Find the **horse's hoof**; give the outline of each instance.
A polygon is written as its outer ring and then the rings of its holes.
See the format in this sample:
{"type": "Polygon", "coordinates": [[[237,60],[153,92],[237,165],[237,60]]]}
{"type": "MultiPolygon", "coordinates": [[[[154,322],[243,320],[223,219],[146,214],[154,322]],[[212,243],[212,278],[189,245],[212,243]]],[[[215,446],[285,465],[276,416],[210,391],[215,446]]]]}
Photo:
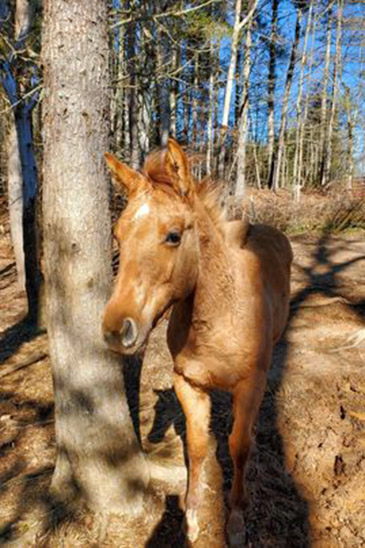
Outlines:
{"type": "Polygon", "coordinates": [[[245,526],[242,511],[235,509],[230,512],[230,514],[227,525],[227,533],[229,544],[232,548],[241,548],[245,545],[246,535],[245,526]]]}
{"type": "Polygon", "coordinates": [[[198,523],[197,514],[196,510],[192,509],[190,509],[186,511],[186,518],[185,516],[187,527],[187,531],[186,531],[189,541],[193,543],[197,540],[200,531],[198,523]]]}

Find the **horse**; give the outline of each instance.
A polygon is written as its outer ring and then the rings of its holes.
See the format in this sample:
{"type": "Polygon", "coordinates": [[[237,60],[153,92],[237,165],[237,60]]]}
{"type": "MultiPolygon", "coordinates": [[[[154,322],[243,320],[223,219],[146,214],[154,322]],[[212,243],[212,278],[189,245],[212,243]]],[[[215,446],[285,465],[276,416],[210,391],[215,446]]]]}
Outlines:
{"type": "Polygon", "coordinates": [[[106,342],[111,349],[122,354],[133,354],[142,352],[155,325],[170,310],[166,340],[174,362],[174,388],[186,418],[186,434],[188,461],[188,483],[185,501],[187,533],[193,543],[199,536],[198,508],[203,496],[202,468],[208,451],[210,410],[209,389],[222,389],[233,394],[233,425],[228,447],[235,468],[230,496],[230,512],[227,525],[228,536],[234,539],[243,525],[242,510],[247,500],[244,478],[252,441],[252,432],[266,385],[266,375],[271,362],[273,348],[285,329],[289,311],[291,247],[287,237],[275,228],[261,224],[253,225],[240,220],[226,222],[217,192],[211,184],[196,182],[191,174],[188,157],[176,140],[170,139],[166,148],[148,155],[141,171],[137,172],[107,153],[105,157],[114,181],[128,192],[128,204],[116,224],[114,231],[120,250],[120,264],[112,294],[104,312],[103,331],[106,342]]]}

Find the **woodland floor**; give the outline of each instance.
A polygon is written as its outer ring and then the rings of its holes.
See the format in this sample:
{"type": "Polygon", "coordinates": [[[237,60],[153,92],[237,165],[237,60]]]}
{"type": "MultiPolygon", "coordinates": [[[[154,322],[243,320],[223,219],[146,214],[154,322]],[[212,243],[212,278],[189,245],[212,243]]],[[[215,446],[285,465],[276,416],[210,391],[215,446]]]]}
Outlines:
{"type": "MultiPolygon", "coordinates": [[[[255,450],[252,455],[247,479],[251,502],[246,512],[246,545],[253,547],[359,547],[365,545],[365,346],[346,348],[349,336],[365,325],[365,231],[344,235],[297,236],[292,238],[295,259],[293,268],[291,318],[285,337],[277,346],[257,429],[255,450]]],[[[130,404],[144,449],[160,474],[160,479],[152,482],[144,515],[133,519],[110,518],[107,522],[83,511],[70,515],[52,507],[47,496],[55,455],[52,384],[46,335],[32,331],[23,320],[25,309],[25,297],[17,288],[6,215],[3,211],[0,221],[0,543],[7,546],[68,547],[82,546],[159,547],[182,547],[186,541],[179,501],[184,489],[184,419],[172,389],[172,367],[164,340],[164,324],[157,328],[151,338],[143,368],[134,362],[126,365],[126,376],[130,404]],[[20,363],[24,366],[16,371],[9,370],[20,363]]],[[[215,458],[216,446],[214,442],[205,472],[209,486],[205,502],[201,510],[201,536],[195,546],[204,547],[223,546],[221,490],[227,492],[231,479],[231,463],[228,455],[226,438],[231,422],[229,398],[226,394],[214,393],[212,428],[217,442],[218,465],[215,458]]]]}

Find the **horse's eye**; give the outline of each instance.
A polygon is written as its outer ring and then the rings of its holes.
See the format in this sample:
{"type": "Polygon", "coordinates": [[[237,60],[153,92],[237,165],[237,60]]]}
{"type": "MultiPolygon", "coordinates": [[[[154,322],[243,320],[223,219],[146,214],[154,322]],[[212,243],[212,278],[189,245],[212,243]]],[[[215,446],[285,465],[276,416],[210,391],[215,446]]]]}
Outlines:
{"type": "Polygon", "coordinates": [[[175,231],[172,231],[168,233],[165,239],[165,241],[168,245],[175,246],[179,245],[179,244],[181,240],[181,235],[179,232],[175,231]]]}

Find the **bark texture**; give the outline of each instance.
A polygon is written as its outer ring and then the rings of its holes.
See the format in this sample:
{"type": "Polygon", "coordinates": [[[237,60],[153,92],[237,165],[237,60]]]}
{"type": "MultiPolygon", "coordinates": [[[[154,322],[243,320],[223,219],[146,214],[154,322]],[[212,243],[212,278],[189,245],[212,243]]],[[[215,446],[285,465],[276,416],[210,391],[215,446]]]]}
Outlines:
{"type": "Polygon", "coordinates": [[[109,84],[108,65],[107,4],[101,0],[65,2],[61,0],[46,0],[43,53],[44,71],[44,191],[43,195],[44,227],[44,254],[47,300],[47,318],[55,395],[56,435],[58,455],[51,489],[62,500],[68,500],[76,495],[81,496],[91,508],[100,511],[129,512],[140,511],[148,478],[146,465],[134,433],[125,396],[120,360],[107,351],[102,340],[101,317],[111,284],[110,239],[110,224],[108,206],[108,188],[103,156],[108,147],[109,84]]]}
{"type": "Polygon", "coordinates": [[[239,199],[244,196],[246,184],[246,149],[248,137],[248,129],[249,97],[248,93],[249,89],[249,83],[251,68],[251,48],[252,44],[251,27],[251,21],[247,27],[244,58],[243,77],[243,81],[242,104],[240,110],[240,118],[238,128],[238,140],[237,163],[237,171],[235,193],[235,197],[239,199]]]}
{"type": "Polygon", "coordinates": [[[267,121],[268,127],[268,187],[271,188],[274,168],[274,156],[275,134],[274,112],[275,104],[275,94],[276,72],[277,40],[278,14],[278,10],[279,0],[272,0],[272,7],[271,30],[270,38],[269,59],[268,88],[268,117],[267,121]]]}
{"type": "Polygon", "coordinates": [[[8,199],[9,207],[10,229],[16,264],[18,284],[21,290],[25,290],[25,266],[23,242],[23,205],[22,172],[17,135],[16,133],[15,120],[12,120],[7,143],[8,165],[8,199]]]}

